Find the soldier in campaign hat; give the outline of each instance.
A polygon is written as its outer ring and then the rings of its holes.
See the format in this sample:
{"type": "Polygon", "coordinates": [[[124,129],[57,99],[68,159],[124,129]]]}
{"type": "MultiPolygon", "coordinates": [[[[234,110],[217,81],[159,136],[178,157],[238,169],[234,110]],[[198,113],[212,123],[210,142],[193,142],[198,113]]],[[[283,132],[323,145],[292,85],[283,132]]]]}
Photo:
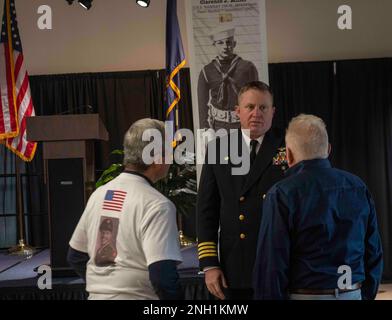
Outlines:
{"type": "Polygon", "coordinates": [[[237,43],[235,40],[235,28],[230,24],[225,24],[216,28],[209,36],[212,44],[216,48],[217,56],[201,70],[198,81],[198,95],[199,117],[200,129],[209,128],[216,130],[223,128],[226,129],[239,128],[240,124],[239,119],[234,110],[237,103],[237,98],[240,88],[250,81],[258,80],[258,73],[255,65],[251,62],[243,59],[234,53],[237,43]]]}

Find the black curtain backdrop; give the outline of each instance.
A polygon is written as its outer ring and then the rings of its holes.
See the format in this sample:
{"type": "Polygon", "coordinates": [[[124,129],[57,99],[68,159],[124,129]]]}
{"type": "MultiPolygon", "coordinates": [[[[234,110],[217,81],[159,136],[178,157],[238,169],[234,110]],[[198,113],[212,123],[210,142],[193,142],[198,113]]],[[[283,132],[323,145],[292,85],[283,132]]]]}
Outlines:
{"type": "Polygon", "coordinates": [[[269,65],[270,81],[270,85],[274,94],[274,104],[276,108],[276,112],[274,118],[274,125],[281,128],[286,128],[287,125],[291,118],[301,113],[309,113],[321,117],[326,123],[329,129],[331,126],[334,91],[334,70],[332,62],[309,62],[305,63],[282,63],[269,65]]]}
{"type": "Polygon", "coordinates": [[[352,172],[362,178],[367,184],[374,198],[378,215],[378,222],[382,236],[384,253],[384,278],[392,280],[392,135],[392,59],[377,59],[379,60],[355,61],[343,61],[337,63],[336,89],[337,87],[336,108],[333,125],[335,146],[334,159],[337,166],[352,172]]]}
{"type": "MultiPolygon", "coordinates": [[[[276,116],[273,125],[285,128],[289,120],[300,113],[310,113],[322,117],[327,125],[333,150],[331,156],[333,166],[350,171],[359,176],[366,182],[375,199],[385,255],[384,280],[392,280],[391,241],[392,219],[392,202],[391,198],[392,176],[392,58],[350,61],[269,64],[270,83],[275,95],[276,116]]],[[[164,70],[152,71],[37,76],[29,77],[37,115],[49,115],[65,113],[86,113],[85,105],[91,105],[95,111],[99,113],[110,134],[110,142],[96,144],[96,167],[98,171],[104,169],[114,160],[109,157],[110,151],[122,147],[122,139],[125,132],[134,121],[146,117],[164,119],[163,107],[165,84],[164,70]]],[[[36,175],[28,182],[27,207],[31,212],[47,213],[42,179],[42,163],[41,152],[37,152],[37,156],[32,163],[27,165],[27,172],[36,175]]],[[[189,69],[181,71],[182,100],[179,104],[181,127],[193,129],[189,69]]],[[[42,214],[30,222],[29,234],[33,245],[47,245],[47,218],[42,214]]],[[[190,236],[194,227],[194,216],[187,220],[190,236]]]]}
{"type": "MultiPolygon", "coordinates": [[[[164,95],[166,83],[164,70],[150,71],[103,73],[75,74],[40,76],[30,76],[30,83],[37,116],[38,115],[77,114],[87,112],[87,106],[92,106],[94,114],[98,112],[111,136],[108,143],[97,143],[97,160],[96,169],[105,169],[109,164],[110,160],[108,156],[112,150],[122,148],[123,136],[131,124],[140,119],[150,117],[164,120],[164,95]]],[[[183,94],[180,102],[179,113],[181,127],[193,129],[193,123],[191,107],[191,91],[189,85],[189,69],[184,69],[180,76],[183,94]]]]}

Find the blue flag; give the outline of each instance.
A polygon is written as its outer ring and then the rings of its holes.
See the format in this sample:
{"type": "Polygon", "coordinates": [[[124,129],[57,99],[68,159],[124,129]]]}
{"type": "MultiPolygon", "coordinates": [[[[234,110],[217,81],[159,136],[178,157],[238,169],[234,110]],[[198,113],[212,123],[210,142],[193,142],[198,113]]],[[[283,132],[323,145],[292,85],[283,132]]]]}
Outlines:
{"type": "Polygon", "coordinates": [[[177,0],[167,0],[167,10],[166,33],[166,73],[167,79],[166,92],[165,111],[166,119],[173,121],[175,126],[177,125],[176,112],[176,107],[178,104],[181,97],[179,75],[180,69],[184,67],[186,63],[179,26],[177,14],[177,0]]]}

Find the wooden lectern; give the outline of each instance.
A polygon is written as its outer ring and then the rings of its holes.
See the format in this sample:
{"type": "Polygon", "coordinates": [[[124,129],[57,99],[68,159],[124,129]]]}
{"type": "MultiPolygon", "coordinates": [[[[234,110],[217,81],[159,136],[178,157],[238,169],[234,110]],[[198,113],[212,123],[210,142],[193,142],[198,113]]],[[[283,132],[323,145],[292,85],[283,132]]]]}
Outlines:
{"type": "Polygon", "coordinates": [[[88,198],[94,190],[95,180],[95,170],[94,141],[99,140],[108,141],[108,132],[97,114],[87,114],[83,115],[67,115],[39,116],[27,118],[27,139],[30,141],[43,142],[44,176],[47,191],[49,222],[49,237],[52,271],[53,275],[64,275],[69,274],[71,270],[66,260],[69,241],[83,211],[88,198]]]}

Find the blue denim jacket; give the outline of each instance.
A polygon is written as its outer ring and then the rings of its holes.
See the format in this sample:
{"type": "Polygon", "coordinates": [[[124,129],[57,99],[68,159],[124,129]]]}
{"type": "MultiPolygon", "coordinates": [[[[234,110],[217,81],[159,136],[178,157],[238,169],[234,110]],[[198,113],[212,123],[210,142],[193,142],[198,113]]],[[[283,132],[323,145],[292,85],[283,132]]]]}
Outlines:
{"type": "Polygon", "coordinates": [[[339,278],[349,276],[347,267],[338,268],[342,266],[349,266],[352,273],[352,284],[362,281],[362,299],[375,299],[381,278],[383,265],[381,243],[377,225],[377,219],[373,200],[365,184],[357,177],[347,172],[332,168],[328,160],[318,159],[300,162],[286,172],[287,177],[273,186],[268,192],[263,205],[263,215],[259,235],[257,254],[254,271],[255,299],[287,299],[291,289],[327,289],[338,288],[339,278]]]}

